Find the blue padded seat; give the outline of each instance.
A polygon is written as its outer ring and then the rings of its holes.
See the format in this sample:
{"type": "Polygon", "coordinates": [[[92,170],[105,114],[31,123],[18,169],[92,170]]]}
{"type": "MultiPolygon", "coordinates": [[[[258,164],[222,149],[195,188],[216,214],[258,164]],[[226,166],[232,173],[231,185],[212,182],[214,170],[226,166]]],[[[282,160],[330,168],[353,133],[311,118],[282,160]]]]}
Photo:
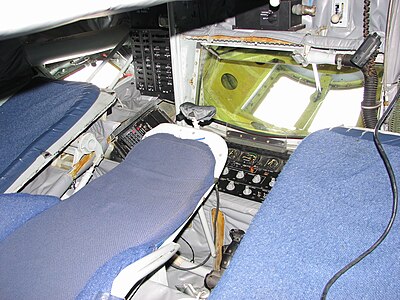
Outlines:
{"type": "Polygon", "coordinates": [[[204,194],[213,183],[215,160],[210,148],[199,141],[178,139],[172,135],[159,133],[146,138],[133,149],[122,163],[105,175],[95,180],[68,199],[50,208],[33,218],[17,229],[0,243],[0,290],[2,299],[91,299],[100,291],[109,292],[113,280],[122,268],[155,250],[168,237],[184,223],[194,210],[204,194]]]}
{"type": "Polygon", "coordinates": [[[0,242],[4,239],[11,233],[30,219],[56,204],[59,203],[60,199],[52,196],[39,196],[26,194],[20,193],[22,194],[0,194],[0,242]]]}
{"type": "MultiPolygon", "coordinates": [[[[373,244],[385,229],[391,214],[392,197],[389,179],[383,164],[372,140],[372,133],[340,128],[324,130],[313,133],[302,142],[288,161],[274,188],[265,200],[250,226],[228,268],[209,299],[320,299],[324,286],[335,273],[373,244]]],[[[344,275],[331,287],[327,299],[400,299],[400,289],[398,281],[400,273],[400,228],[398,217],[393,228],[386,240],[371,254],[344,275]]],[[[393,135],[383,135],[384,146],[393,165],[396,175],[400,176],[400,137],[393,135]]]]}
{"type": "Polygon", "coordinates": [[[44,152],[78,121],[92,105],[98,97],[100,92],[99,88],[89,83],[72,82],[39,78],[30,83],[22,90],[6,101],[0,108],[0,136],[1,144],[0,167],[0,193],[4,192],[26,169],[40,155],[44,152]]]}

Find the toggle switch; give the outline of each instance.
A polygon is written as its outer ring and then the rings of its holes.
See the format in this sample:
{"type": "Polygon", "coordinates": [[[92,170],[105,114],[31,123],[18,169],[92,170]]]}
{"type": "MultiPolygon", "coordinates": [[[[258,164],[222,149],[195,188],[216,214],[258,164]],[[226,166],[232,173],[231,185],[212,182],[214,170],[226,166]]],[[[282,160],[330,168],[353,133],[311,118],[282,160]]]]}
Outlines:
{"type": "Polygon", "coordinates": [[[331,22],[330,26],[333,27],[345,28],[348,26],[349,20],[350,6],[349,8],[350,3],[349,0],[331,0],[332,2],[331,15],[331,22]]]}

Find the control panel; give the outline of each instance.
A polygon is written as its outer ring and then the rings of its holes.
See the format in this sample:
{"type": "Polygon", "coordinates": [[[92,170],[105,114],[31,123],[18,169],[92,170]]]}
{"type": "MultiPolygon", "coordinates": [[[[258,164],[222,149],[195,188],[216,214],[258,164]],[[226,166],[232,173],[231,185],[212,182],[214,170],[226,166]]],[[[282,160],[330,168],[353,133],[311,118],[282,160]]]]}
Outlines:
{"type": "Polygon", "coordinates": [[[110,155],[110,159],[117,161],[122,161],[133,147],[140,141],[147,132],[158,125],[162,123],[172,123],[171,119],[160,109],[157,107],[153,107],[147,111],[138,118],[133,118],[129,119],[122,124],[111,134],[111,138],[114,145],[114,149],[110,155]]]}
{"type": "Polygon", "coordinates": [[[262,202],[274,185],[279,174],[288,158],[288,154],[275,152],[267,150],[239,144],[228,143],[229,149],[227,163],[220,178],[219,185],[219,190],[224,192],[255,201],[262,202]]]}
{"type": "Polygon", "coordinates": [[[171,56],[168,30],[132,30],[132,43],[135,72],[135,78],[137,87],[143,95],[155,96],[172,101],[174,100],[171,56]]]}
{"type": "Polygon", "coordinates": [[[292,8],[293,6],[302,4],[302,0],[281,0],[278,7],[271,5],[271,2],[260,0],[252,0],[254,4],[258,3],[258,7],[239,14],[235,17],[235,24],[234,29],[246,29],[269,30],[292,31],[302,29],[306,26],[300,23],[303,21],[301,15],[297,15],[292,12],[292,8]]]}

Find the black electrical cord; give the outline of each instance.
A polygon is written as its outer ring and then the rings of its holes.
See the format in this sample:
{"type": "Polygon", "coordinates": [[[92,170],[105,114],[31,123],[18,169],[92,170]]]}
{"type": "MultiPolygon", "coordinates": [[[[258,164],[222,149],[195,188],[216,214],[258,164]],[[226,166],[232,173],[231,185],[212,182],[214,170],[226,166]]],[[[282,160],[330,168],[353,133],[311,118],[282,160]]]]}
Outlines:
{"type": "Polygon", "coordinates": [[[390,162],[382,145],[379,138],[379,130],[390,114],[400,97],[400,88],[396,94],[394,98],[390,104],[385,112],[379,120],[375,127],[373,136],[375,145],[383,161],[390,180],[393,198],[391,216],[387,225],[384,231],[380,237],[364,252],[355,259],[349,263],[336,273],[328,282],[325,286],[321,298],[322,300],[326,299],[328,292],[330,288],[337,280],[340,277],[346,272],[375,250],[383,241],[389,233],[392,227],[396,217],[398,205],[398,190],[394,172],[390,162]]]}
{"type": "MultiPolygon", "coordinates": [[[[214,225],[214,243],[215,245],[216,238],[216,234],[217,220],[218,218],[220,201],[218,187],[218,182],[216,182],[214,187],[216,194],[216,216],[214,220],[213,227],[214,225]]],[[[209,253],[205,259],[203,261],[196,265],[195,266],[186,268],[178,266],[172,263],[171,266],[172,267],[178,270],[185,271],[189,271],[197,268],[201,266],[205,265],[210,258],[211,257],[211,253],[209,253]]]]}
{"type": "Polygon", "coordinates": [[[188,271],[198,268],[202,266],[206,263],[207,263],[207,262],[211,256],[211,253],[209,253],[205,259],[200,263],[199,264],[192,267],[185,268],[183,267],[178,266],[172,263],[171,266],[172,267],[175,269],[183,271],[188,271]]]}
{"type": "Polygon", "coordinates": [[[192,262],[194,262],[195,256],[194,250],[190,243],[183,237],[181,236],[180,238],[187,244],[191,251],[192,255],[191,263],[192,262]]]}
{"type": "Polygon", "coordinates": [[[144,277],[134,285],[128,293],[127,296],[124,297],[124,299],[132,299],[132,298],[137,292],[146,279],[147,279],[148,275],[144,277]]]}

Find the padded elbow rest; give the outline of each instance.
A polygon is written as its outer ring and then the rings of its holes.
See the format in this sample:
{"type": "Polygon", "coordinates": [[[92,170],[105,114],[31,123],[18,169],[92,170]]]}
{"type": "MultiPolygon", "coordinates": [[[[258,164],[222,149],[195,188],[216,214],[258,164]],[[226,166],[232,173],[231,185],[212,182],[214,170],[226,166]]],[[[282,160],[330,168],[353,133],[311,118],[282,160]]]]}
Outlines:
{"type": "MultiPolygon", "coordinates": [[[[274,188],[265,200],[250,226],[228,268],[209,299],[320,299],[324,286],[335,273],[371,246],[383,232],[390,218],[392,206],[392,197],[389,179],[383,163],[372,141],[372,133],[341,128],[316,132],[307,137],[299,146],[291,157],[280,175],[274,188]]],[[[400,270],[400,232],[398,217],[392,230],[384,242],[372,253],[342,276],[330,289],[327,299],[400,299],[400,288],[398,281],[400,270]]],[[[400,176],[400,138],[396,135],[382,134],[382,140],[396,174],[400,176]]]]}
{"type": "Polygon", "coordinates": [[[204,194],[213,184],[215,159],[208,146],[198,141],[180,139],[168,134],[156,134],[146,138],[133,149],[122,163],[105,175],[95,180],[68,199],[52,207],[25,223],[0,243],[0,285],[1,297],[8,299],[91,299],[99,291],[110,291],[113,280],[124,267],[153,251],[169,236],[183,224],[191,214],[204,194]]]}
{"type": "Polygon", "coordinates": [[[37,157],[41,155],[80,119],[96,100],[100,92],[99,88],[89,83],[58,81],[41,78],[35,80],[21,91],[6,101],[0,108],[0,129],[1,150],[0,161],[0,192],[4,192],[23,172],[37,157]]]}

